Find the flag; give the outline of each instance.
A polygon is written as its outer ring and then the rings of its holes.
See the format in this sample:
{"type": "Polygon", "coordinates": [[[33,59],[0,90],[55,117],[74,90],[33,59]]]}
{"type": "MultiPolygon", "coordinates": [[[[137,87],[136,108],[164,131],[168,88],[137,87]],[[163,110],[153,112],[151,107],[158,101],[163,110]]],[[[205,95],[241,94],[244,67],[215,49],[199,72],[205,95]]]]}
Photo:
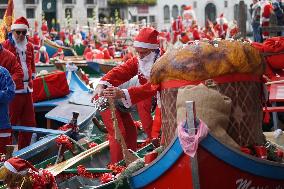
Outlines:
{"type": "Polygon", "coordinates": [[[9,0],[8,3],[8,5],[6,10],[1,24],[0,25],[0,42],[3,42],[4,41],[6,36],[9,31],[10,33],[11,27],[12,23],[13,25],[14,17],[14,7],[13,0],[9,0]]]}

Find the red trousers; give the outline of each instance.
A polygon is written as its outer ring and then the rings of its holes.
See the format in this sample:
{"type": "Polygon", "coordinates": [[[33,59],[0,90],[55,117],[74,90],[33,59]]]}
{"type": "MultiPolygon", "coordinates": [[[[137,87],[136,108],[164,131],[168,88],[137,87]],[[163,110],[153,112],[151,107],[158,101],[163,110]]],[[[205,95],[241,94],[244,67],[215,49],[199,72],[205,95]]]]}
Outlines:
{"type": "MultiPolygon", "coordinates": [[[[9,110],[10,112],[10,117],[11,125],[31,126],[32,127],[36,126],[35,115],[33,104],[32,95],[32,93],[26,93],[24,94],[16,94],[14,98],[10,104],[9,110]]],[[[27,133],[19,132],[18,137],[18,149],[21,149],[29,145],[30,145],[32,133],[27,133]]]]}
{"type": "MultiPolygon", "coordinates": [[[[116,110],[116,116],[118,123],[119,128],[125,140],[128,149],[130,149],[134,151],[136,151],[137,145],[137,135],[136,128],[134,125],[134,123],[130,113],[126,113],[116,110]]],[[[100,113],[109,135],[110,152],[111,158],[111,163],[116,163],[123,159],[123,156],[120,143],[115,139],[115,135],[111,113],[110,109],[108,109],[100,113]]]]}
{"type": "Polygon", "coordinates": [[[152,102],[152,98],[148,98],[150,99],[147,99],[138,103],[137,104],[137,108],[138,112],[142,125],[144,131],[147,135],[148,138],[151,138],[151,136],[153,120],[151,113],[152,102]]]}
{"type": "Polygon", "coordinates": [[[12,136],[11,138],[12,129],[0,129],[0,153],[5,154],[6,154],[6,145],[11,145],[12,143],[12,136]]]}
{"type": "Polygon", "coordinates": [[[157,106],[155,111],[155,115],[152,128],[151,137],[154,138],[158,138],[160,134],[161,126],[161,109],[157,106]]]}

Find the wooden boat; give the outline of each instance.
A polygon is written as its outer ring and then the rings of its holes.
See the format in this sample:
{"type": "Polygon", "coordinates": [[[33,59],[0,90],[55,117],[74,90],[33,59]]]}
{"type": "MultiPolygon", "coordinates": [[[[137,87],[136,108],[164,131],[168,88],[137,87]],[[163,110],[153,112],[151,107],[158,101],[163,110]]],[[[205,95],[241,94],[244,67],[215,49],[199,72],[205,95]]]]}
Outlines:
{"type": "Polygon", "coordinates": [[[221,142],[209,133],[206,138],[201,141],[196,154],[194,158],[191,158],[183,152],[181,145],[177,136],[172,141],[164,151],[152,162],[142,169],[135,172],[125,180],[115,180],[105,184],[101,184],[95,179],[78,178],[78,177],[69,179],[59,185],[64,187],[77,188],[84,185],[89,188],[145,188],[176,188],[195,189],[236,188],[280,188],[284,186],[284,164],[261,159],[246,154],[232,148],[221,142]]]}
{"type": "Polygon", "coordinates": [[[121,58],[117,58],[115,59],[94,59],[93,62],[89,62],[87,63],[90,68],[95,71],[101,73],[105,74],[109,72],[112,69],[118,65],[122,63],[122,59],[121,58]]]}
{"type": "Polygon", "coordinates": [[[36,73],[38,73],[43,70],[45,70],[49,72],[55,71],[57,69],[55,65],[53,64],[44,64],[38,63],[35,65],[36,69],[36,73]]]}
{"type": "Polygon", "coordinates": [[[65,67],[67,63],[71,63],[75,65],[80,69],[80,68],[86,73],[92,76],[96,76],[100,75],[105,74],[111,70],[113,68],[122,63],[122,59],[118,58],[119,59],[108,59],[110,60],[104,59],[94,59],[94,60],[89,62],[83,59],[85,58],[78,56],[71,57],[73,56],[70,57],[65,57],[64,60],[56,60],[54,63],[57,69],[65,71],[66,69],[65,67]]]}
{"type": "Polygon", "coordinates": [[[45,39],[43,44],[46,48],[47,54],[48,52],[49,57],[52,57],[58,50],[60,47],[63,51],[65,56],[75,56],[77,55],[75,51],[71,48],[58,45],[58,44],[47,39],[45,39]]]}

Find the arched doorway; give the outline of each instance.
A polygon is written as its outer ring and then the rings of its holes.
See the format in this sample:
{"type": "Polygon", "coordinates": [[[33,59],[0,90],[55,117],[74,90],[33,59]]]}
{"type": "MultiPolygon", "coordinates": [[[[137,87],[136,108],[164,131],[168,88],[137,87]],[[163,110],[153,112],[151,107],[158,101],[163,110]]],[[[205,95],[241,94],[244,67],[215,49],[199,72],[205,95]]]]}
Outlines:
{"type": "Polygon", "coordinates": [[[57,29],[57,18],[56,20],[57,16],[56,11],[57,7],[56,0],[43,0],[42,5],[42,11],[44,14],[45,19],[47,22],[49,29],[52,27],[55,27],[53,28],[57,29]]]}
{"type": "Polygon", "coordinates": [[[208,18],[211,22],[215,22],[216,18],[216,8],[215,4],[211,3],[208,3],[205,8],[205,23],[206,25],[206,21],[208,18]]]}

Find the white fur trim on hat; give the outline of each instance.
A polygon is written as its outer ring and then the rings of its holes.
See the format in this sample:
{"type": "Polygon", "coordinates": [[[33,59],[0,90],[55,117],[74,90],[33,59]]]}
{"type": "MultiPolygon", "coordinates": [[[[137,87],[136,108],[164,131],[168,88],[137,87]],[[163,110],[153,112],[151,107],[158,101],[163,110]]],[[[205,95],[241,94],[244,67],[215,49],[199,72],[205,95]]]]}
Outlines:
{"type": "Polygon", "coordinates": [[[20,29],[24,29],[28,30],[28,26],[24,24],[12,24],[11,29],[12,30],[20,29]]]}
{"type": "Polygon", "coordinates": [[[27,173],[28,169],[21,171],[18,172],[13,166],[14,165],[12,165],[7,161],[5,161],[4,164],[5,167],[10,171],[17,174],[24,175],[27,173]]]}
{"type": "Polygon", "coordinates": [[[45,52],[46,51],[46,47],[45,46],[41,46],[40,49],[41,52],[45,52]]]}
{"type": "Polygon", "coordinates": [[[150,49],[158,49],[159,47],[159,45],[157,44],[146,43],[138,41],[134,41],[133,45],[134,47],[138,47],[150,49]]]}

